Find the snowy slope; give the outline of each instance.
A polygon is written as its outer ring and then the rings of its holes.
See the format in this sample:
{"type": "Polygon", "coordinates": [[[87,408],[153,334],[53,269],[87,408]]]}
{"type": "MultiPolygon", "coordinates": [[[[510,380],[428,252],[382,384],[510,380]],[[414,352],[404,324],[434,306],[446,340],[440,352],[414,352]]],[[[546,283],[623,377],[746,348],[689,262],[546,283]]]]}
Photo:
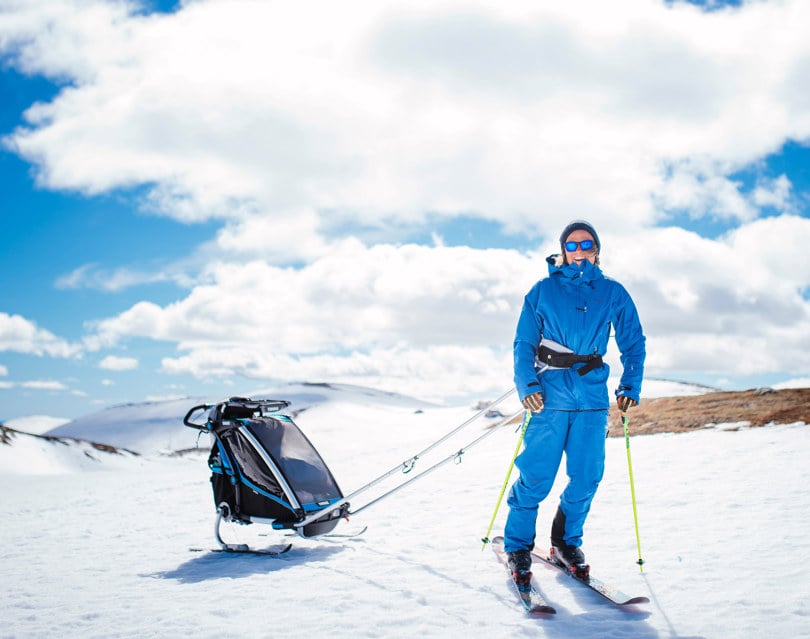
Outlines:
{"type": "Polygon", "coordinates": [[[0,426],[0,463],[5,473],[32,475],[55,475],[86,470],[107,470],[118,467],[130,468],[134,453],[125,449],[118,449],[86,441],[52,437],[26,433],[7,427],[0,426]]]}
{"type": "MultiPolygon", "coordinates": [[[[178,426],[189,409],[196,405],[217,403],[228,396],[210,398],[187,398],[155,402],[134,403],[115,406],[73,420],[48,430],[46,434],[61,437],[74,437],[125,448],[144,454],[165,453],[194,447],[197,443],[197,431],[178,426]]],[[[250,394],[255,398],[262,397],[284,399],[292,403],[287,412],[296,415],[314,406],[336,401],[347,402],[360,406],[373,405],[419,408],[428,408],[435,405],[412,398],[367,388],[342,384],[290,384],[263,389],[250,394]]],[[[644,398],[707,393],[713,389],[685,383],[663,380],[645,380],[644,398]]],[[[29,420],[17,420],[19,431],[25,423],[37,424],[36,418],[29,420]]],[[[507,407],[513,412],[519,408],[513,397],[507,407]]],[[[611,388],[617,384],[611,380],[611,388]]]]}
{"type": "Polygon", "coordinates": [[[31,415],[24,417],[18,418],[6,421],[4,425],[15,429],[21,431],[33,434],[41,434],[65,424],[71,420],[62,418],[58,418],[42,415],[31,415]]]}
{"type": "MultiPolygon", "coordinates": [[[[71,421],[48,431],[48,435],[80,438],[126,448],[146,454],[171,452],[195,447],[197,440],[197,431],[182,427],[182,419],[193,406],[204,404],[212,404],[227,399],[229,394],[221,397],[203,398],[186,398],[154,402],[134,403],[115,406],[71,421]]],[[[379,403],[396,406],[429,407],[429,403],[398,395],[356,386],[336,384],[290,384],[266,389],[250,394],[255,398],[283,399],[291,402],[288,413],[295,415],[313,406],[343,398],[356,404],[379,403]]]]}
{"type": "MultiPolygon", "coordinates": [[[[277,637],[289,635],[320,637],[447,637],[708,638],[810,637],[810,589],[802,567],[810,560],[810,542],[806,533],[810,508],[810,431],[805,424],[725,431],[721,428],[684,434],[636,437],[631,440],[645,573],[638,571],[624,439],[609,438],[607,471],[586,529],[585,549],[596,573],[634,594],[646,594],[652,601],[631,611],[617,609],[563,576],[537,566],[535,572],[542,589],[559,611],[554,619],[526,618],[508,587],[506,573],[479,541],[486,531],[517,438],[512,428],[501,428],[479,446],[352,518],[345,529],[368,525],[366,534],[353,540],[294,539],[294,550],[279,558],[189,552],[189,547],[213,547],[213,508],[204,451],[182,457],[136,456],[98,472],[67,472],[57,476],[2,475],[7,516],[0,532],[0,558],[7,590],[0,602],[0,637],[277,637]]],[[[346,494],[397,465],[471,416],[471,408],[391,405],[346,391],[305,409],[295,419],[323,455],[346,494]]],[[[476,423],[434,453],[419,460],[415,472],[425,470],[484,431],[476,423]]],[[[265,527],[256,525],[226,530],[231,540],[266,545],[280,540],[265,527]]],[[[556,505],[552,498],[540,508],[538,539],[544,538],[556,505]]],[[[498,513],[493,534],[502,532],[506,507],[498,513]]]]}

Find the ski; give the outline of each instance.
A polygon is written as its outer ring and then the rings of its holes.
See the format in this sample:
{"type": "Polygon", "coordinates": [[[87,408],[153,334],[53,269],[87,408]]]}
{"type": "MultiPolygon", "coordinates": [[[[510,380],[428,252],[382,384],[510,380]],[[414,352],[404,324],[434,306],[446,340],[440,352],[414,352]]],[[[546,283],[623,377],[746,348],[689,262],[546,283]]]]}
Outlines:
{"type": "Polygon", "coordinates": [[[320,535],[320,537],[324,537],[332,539],[350,539],[358,537],[364,534],[367,530],[368,526],[363,526],[362,528],[355,530],[350,530],[345,532],[335,533],[327,533],[323,535],[320,535]]]}
{"type": "MultiPolygon", "coordinates": [[[[325,533],[311,538],[314,539],[352,539],[363,535],[367,530],[368,526],[364,526],[357,530],[351,530],[346,532],[334,533],[325,533]]],[[[287,537],[297,537],[298,533],[287,533],[287,537]]]]}
{"type": "Polygon", "coordinates": [[[626,606],[636,604],[649,603],[649,598],[645,596],[629,596],[617,588],[591,575],[588,567],[584,570],[575,566],[562,565],[550,556],[537,551],[532,551],[533,558],[570,576],[614,604],[620,606],[626,606]]]}
{"type": "Polygon", "coordinates": [[[225,547],[207,549],[201,548],[188,548],[192,552],[220,552],[236,554],[246,554],[270,556],[278,556],[288,552],[292,547],[292,543],[275,548],[253,549],[244,544],[229,544],[225,547]]]}
{"type": "Polygon", "coordinates": [[[530,614],[545,615],[555,614],[556,610],[548,603],[532,581],[530,572],[528,578],[525,582],[519,582],[512,573],[507,563],[506,554],[503,547],[503,537],[498,536],[491,540],[492,548],[499,560],[505,567],[510,576],[510,580],[525,610],[530,614]]]}

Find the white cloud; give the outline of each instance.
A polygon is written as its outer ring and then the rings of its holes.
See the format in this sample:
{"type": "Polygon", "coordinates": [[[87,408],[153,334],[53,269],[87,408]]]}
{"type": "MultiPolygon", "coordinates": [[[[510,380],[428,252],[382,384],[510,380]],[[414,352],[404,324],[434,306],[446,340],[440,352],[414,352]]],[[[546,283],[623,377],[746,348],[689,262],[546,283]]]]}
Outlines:
{"type": "MultiPolygon", "coordinates": [[[[258,379],[321,379],[371,384],[385,388],[417,388],[434,396],[464,390],[496,390],[509,382],[513,331],[524,293],[548,271],[543,258],[554,246],[531,256],[508,250],[478,250],[446,246],[386,245],[367,246],[353,239],[336,243],[326,255],[298,268],[280,267],[258,260],[243,264],[222,262],[211,265],[206,285],[196,287],[186,298],[164,307],[145,301],[96,325],[99,341],[111,346],[133,337],[151,337],[177,344],[178,356],[163,358],[162,371],[217,381],[235,375],[258,379]]],[[[674,371],[744,375],[781,371],[788,360],[795,374],[810,370],[810,301],[806,299],[810,257],[802,248],[810,244],[810,220],[793,216],[759,219],[715,241],[678,228],[661,228],[622,234],[603,232],[603,269],[626,286],[636,301],[648,338],[648,372],[653,375],[674,371]],[[791,268],[770,248],[779,244],[782,256],[791,255],[791,268]]]]}
{"type": "Polygon", "coordinates": [[[107,370],[118,371],[134,370],[134,369],[138,368],[139,363],[136,358],[128,357],[121,357],[110,355],[102,359],[99,364],[99,368],[107,370]]]}
{"type": "Polygon", "coordinates": [[[19,384],[21,387],[34,390],[57,390],[55,391],[67,390],[67,386],[60,382],[52,380],[34,380],[32,381],[26,381],[19,384]]]}
{"type": "Polygon", "coordinates": [[[0,376],[7,376],[8,372],[8,368],[3,365],[0,365],[0,376]]]}
{"type": "Polygon", "coordinates": [[[792,201],[792,185],[789,179],[785,175],[781,175],[777,178],[772,180],[762,180],[755,189],[752,195],[754,202],[761,207],[771,207],[779,211],[794,213],[796,208],[792,201]]]}
{"type": "Polygon", "coordinates": [[[754,202],[740,192],[741,182],[735,182],[719,174],[715,165],[709,166],[688,161],[683,161],[671,167],[670,176],[656,193],[654,199],[662,209],[686,210],[693,219],[708,216],[732,220],[749,221],[757,216],[758,212],[754,202]]]}
{"type": "Polygon", "coordinates": [[[511,354],[509,349],[478,346],[436,346],[412,348],[406,346],[347,352],[343,354],[322,354],[298,356],[280,353],[266,345],[244,345],[231,347],[209,344],[192,350],[188,355],[163,360],[163,372],[175,374],[189,374],[209,380],[239,376],[252,379],[273,380],[331,381],[358,384],[436,401],[504,390],[511,385],[511,354]]]}
{"type": "Polygon", "coordinates": [[[478,251],[467,248],[377,245],[369,247],[354,239],[336,243],[326,255],[298,268],[280,267],[261,261],[212,264],[206,276],[207,284],[196,287],[186,298],[164,307],[145,301],[96,325],[98,343],[111,346],[138,335],[176,343],[180,355],[163,359],[163,371],[217,380],[236,375],[257,379],[325,379],[428,392],[432,398],[445,391],[457,396],[508,384],[512,329],[523,295],[545,266],[544,261],[511,251],[478,251]]]}
{"type": "Polygon", "coordinates": [[[531,260],[512,251],[476,251],[468,248],[378,245],[370,247],[350,239],[336,243],[328,254],[299,268],[278,267],[257,259],[246,263],[212,263],[203,278],[209,283],[196,287],[186,298],[163,308],[151,302],[141,302],[115,318],[100,321],[95,327],[100,343],[113,346],[121,336],[135,335],[173,341],[184,349],[203,343],[266,345],[280,352],[301,354],[318,353],[331,349],[366,349],[396,345],[404,334],[413,346],[466,343],[471,335],[490,333],[493,344],[507,339],[522,289],[530,284],[531,260]]]}
{"type": "Polygon", "coordinates": [[[236,256],[255,256],[272,263],[299,262],[319,257],[329,250],[329,243],[324,239],[319,216],[312,210],[302,210],[289,213],[288,218],[281,222],[270,215],[255,214],[228,224],[219,231],[214,246],[222,256],[232,258],[236,256]]]}
{"type": "Polygon", "coordinates": [[[82,355],[80,347],[56,336],[47,330],[39,328],[35,323],[19,315],[10,315],[0,311],[0,352],[7,351],[30,354],[40,356],[45,355],[64,358],[75,357],[82,355]]]}
{"type": "Polygon", "coordinates": [[[352,9],[329,2],[302,5],[204,0],[188,4],[173,14],[128,15],[124,3],[20,2],[0,27],[0,44],[25,70],[74,80],[52,101],[29,109],[29,125],[6,138],[10,147],[38,164],[42,184],[94,193],[135,185],[152,185],[145,205],[187,221],[215,216],[236,220],[218,239],[231,246],[245,224],[281,229],[287,224],[300,225],[304,258],[320,252],[319,223],[306,209],[333,221],[342,219],[375,223],[423,220],[426,210],[445,216],[473,210],[530,233],[545,234],[585,212],[605,228],[652,223],[660,214],[652,203],[690,206],[692,215],[716,215],[742,221],[754,218],[757,204],[772,204],[773,197],[745,197],[729,175],[779,148],[787,140],[810,136],[810,111],[806,107],[809,7],[803,0],[751,3],[738,10],[707,13],[682,2],[671,6],[657,0],[626,0],[605,5],[596,1],[461,6],[452,1],[352,2],[352,9]],[[535,223],[526,229],[526,215],[535,214],[535,223]]]}
{"type": "Polygon", "coordinates": [[[128,268],[118,268],[110,270],[101,267],[97,264],[93,263],[77,267],[72,271],[57,278],[54,285],[59,289],[71,289],[90,288],[110,292],[116,292],[132,286],[172,281],[185,284],[188,280],[186,276],[179,274],[173,274],[170,269],[158,267],[149,271],[138,271],[128,268]]]}
{"type": "Polygon", "coordinates": [[[753,221],[715,241],[678,229],[647,230],[628,236],[605,236],[604,269],[624,283],[635,297],[648,335],[648,366],[654,371],[670,370],[716,372],[739,376],[783,371],[788,361],[795,375],[810,370],[810,302],[804,293],[810,284],[810,256],[804,248],[810,240],[810,219],[785,215],[753,221]]]}

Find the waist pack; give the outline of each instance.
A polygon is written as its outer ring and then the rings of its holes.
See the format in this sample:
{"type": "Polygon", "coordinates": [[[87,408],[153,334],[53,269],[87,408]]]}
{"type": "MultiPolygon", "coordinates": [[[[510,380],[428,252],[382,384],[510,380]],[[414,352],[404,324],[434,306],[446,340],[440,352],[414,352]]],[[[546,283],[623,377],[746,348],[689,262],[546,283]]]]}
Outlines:
{"type": "Polygon", "coordinates": [[[544,338],[541,342],[538,350],[537,359],[538,363],[544,368],[558,369],[571,368],[574,364],[581,363],[587,364],[579,368],[575,371],[581,376],[603,365],[603,361],[602,356],[597,354],[581,355],[576,354],[569,349],[553,341],[544,338]]]}

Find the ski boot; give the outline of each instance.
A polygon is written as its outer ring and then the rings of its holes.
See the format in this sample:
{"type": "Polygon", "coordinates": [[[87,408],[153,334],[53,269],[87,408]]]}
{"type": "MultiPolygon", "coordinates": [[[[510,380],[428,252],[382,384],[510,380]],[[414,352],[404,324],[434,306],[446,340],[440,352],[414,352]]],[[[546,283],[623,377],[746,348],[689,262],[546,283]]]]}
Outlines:
{"type": "Polygon", "coordinates": [[[532,575],[531,568],[532,562],[530,550],[518,550],[507,553],[507,564],[512,572],[513,578],[518,585],[525,585],[530,583],[532,575]]]}
{"type": "Polygon", "coordinates": [[[589,577],[590,566],[586,563],[583,551],[578,547],[565,545],[563,546],[552,546],[550,550],[550,555],[551,559],[561,566],[565,568],[576,577],[586,581],[589,577]]]}

